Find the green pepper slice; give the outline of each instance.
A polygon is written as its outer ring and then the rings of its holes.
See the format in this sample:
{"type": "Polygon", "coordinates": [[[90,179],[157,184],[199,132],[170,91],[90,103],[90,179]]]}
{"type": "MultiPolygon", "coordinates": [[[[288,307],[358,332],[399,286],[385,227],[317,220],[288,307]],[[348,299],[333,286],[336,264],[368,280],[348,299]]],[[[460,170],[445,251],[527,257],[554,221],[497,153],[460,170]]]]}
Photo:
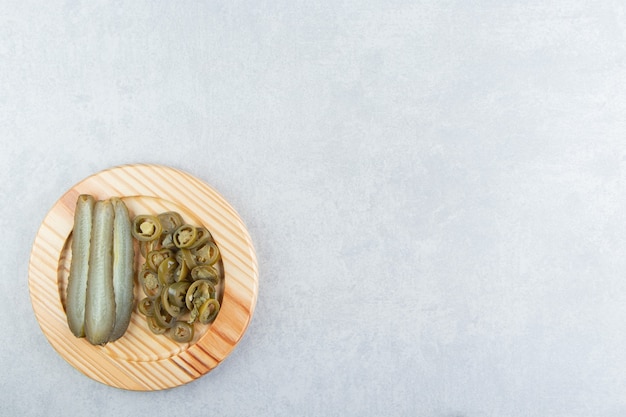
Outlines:
{"type": "Polygon", "coordinates": [[[160,236],[162,231],[162,227],[157,217],[152,215],[137,215],[133,220],[132,234],[137,240],[142,241],[152,241],[158,239],[160,236]]]}
{"type": "Polygon", "coordinates": [[[171,232],[167,234],[163,234],[161,240],[161,246],[164,248],[173,250],[177,248],[176,247],[173,241],[171,232]]]}
{"type": "Polygon", "coordinates": [[[198,307],[205,302],[208,298],[215,298],[216,294],[215,287],[210,282],[206,280],[201,279],[192,283],[188,289],[186,295],[185,300],[186,306],[190,311],[193,310],[194,306],[198,307]]]}
{"type": "Polygon", "coordinates": [[[174,305],[181,308],[186,307],[186,301],[185,303],[186,295],[188,290],[191,285],[191,283],[187,281],[181,281],[170,284],[164,292],[167,292],[170,304],[174,305]]]}
{"type": "Polygon", "coordinates": [[[198,233],[197,228],[193,226],[188,224],[184,224],[178,228],[173,232],[172,239],[176,247],[181,248],[188,248],[194,244],[198,233]]]}
{"type": "Polygon", "coordinates": [[[161,292],[162,286],[156,273],[149,269],[143,269],[140,273],[138,277],[141,286],[143,290],[147,297],[153,299],[159,296],[161,292]]]}
{"type": "Polygon", "coordinates": [[[193,249],[197,247],[202,244],[203,244],[208,241],[213,241],[212,235],[211,234],[208,229],[202,226],[196,228],[197,230],[197,236],[195,242],[189,247],[193,249]]]}
{"type": "Polygon", "coordinates": [[[153,308],[155,321],[159,326],[167,328],[171,328],[175,322],[175,318],[165,310],[161,302],[161,297],[159,297],[154,300],[154,306],[153,308]]]}
{"type": "Polygon", "coordinates": [[[220,277],[218,271],[213,267],[209,265],[198,265],[191,270],[191,276],[193,281],[195,281],[203,279],[208,281],[215,286],[219,285],[220,277]]]}
{"type": "Polygon", "coordinates": [[[182,216],[177,212],[173,211],[169,211],[158,214],[157,218],[160,222],[162,226],[163,234],[169,234],[173,232],[184,223],[182,216]]]}
{"type": "Polygon", "coordinates": [[[174,272],[175,279],[177,282],[184,281],[187,277],[189,273],[189,269],[186,263],[183,261],[184,262],[179,262],[177,267],[175,271],[174,272]]]}
{"type": "Polygon", "coordinates": [[[170,330],[169,333],[173,340],[180,343],[185,343],[189,342],[193,339],[194,333],[194,328],[189,324],[183,321],[177,321],[170,330]]]}
{"type": "Polygon", "coordinates": [[[190,270],[194,268],[197,264],[195,257],[192,253],[190,249],[184,248],[182,248],[177,252],[187,265],[190,270]]]}
{"type": "Polygon", "coordinates": [[[207,280],[198,280],[192,284],[187,292],[186,299],[186,305],[190,311],[188,323],[192,323],[199,317],[199,309],[208,299],[215,298],[215,294],[216,294],[214,286],[207,280]]]}
{"type": "Polygon", "coordinates": [[[213,265],[218,261],[220,257],[220,253],[218,248],[214,241],[208,241],[204,243],[191,250],[191,252],[196,263],[197,264],[204,264],[213,265]]]}
{"type": "Polygon", "coordinates": [[[140,251],[141,255],[145,258],[149,252],[153,250],[156,246],[157,241],[140,241],[139,244],[140,251]]]}
{"type": "Polygon", "coordinates": [[[158,335],[163,334],[166,332],[167,328],[159,325],[156,320],[155,316],[147,316],[146,320],[148,327],[153,333],[158,335]]]}
{"type": "Polygon", "coordinates": [[[152,270],[157,271],[162,261],[170,257],[174,256],[174,253],[169,249],[161,249],[157,250],[153,250],[147,253],[146,258],[146,263],[152,270]]]}
{"type": "Polygon", "coordinates": [[[163,310],[173,318],[178,318],[187,310],[170,303],[169,291],[165,290],[161,294],[161,306],[163,310]]]}
{"type": "Polygon", "coordinates": [[[174,257],[170,256],[162,261],[159,265],[157,272],[159,280],[164,286],[176,281],[175,273],[178,263],[174,257]]]}
{"type": "Polygon", "coordinates": [[[148,297],[144,297],[138,304],[138,308],[139,312],[145,316],[149,317],[154,315],[154,309],[153,311],[154,304],[154,300],[148,297]]]}
{"type": "Polygon", "coordinates": [[[220,309],[220,305],[217,299],[211,298],[203,303],[200,307],[199,310],[198,320],[203,324],[207,324],[213,322],[218,314],[220,309]]]}

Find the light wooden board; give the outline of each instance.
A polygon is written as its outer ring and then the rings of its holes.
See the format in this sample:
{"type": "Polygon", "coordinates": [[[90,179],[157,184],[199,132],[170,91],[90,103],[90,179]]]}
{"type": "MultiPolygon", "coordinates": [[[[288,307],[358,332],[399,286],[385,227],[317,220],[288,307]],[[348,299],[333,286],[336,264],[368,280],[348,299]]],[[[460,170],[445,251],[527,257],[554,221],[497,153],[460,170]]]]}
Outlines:
{"type": "MultiPolygon", "coordinates": [[[[258,293],[258,270],[255,252],[248,232],[241,218],[225,199],[209,186],[190,174],[166,166],[137,164],[115,167],[90,176],[67,191],[52,208],[43,221],[33,244],[29,267],[29,289],[35,315],[45,336],[57,352],[68,362],[87,376],[105,384],[124,389],[145,391],[171,388],[193,381],[213,369],[228,355],[241,339],[253,315],[258,293]],[[155,335],[150,332],[143,317],[135,310],[129,328],[122,338],[103,347],[90,345],[84,338],[77,338],[69,331],[65,311],[65,292],[71,257],[70,246],[74,212],[77,196],[84,193],[101,200],[114,196],[122,197],[132,215],[173,210],[180,212],[187,222],[205,226],[210,230],[221,252],[224,284],[221,290],[221,309],[215,321],[210,325],[196,328],[196,335],[190,343],[179,344],[162,335],[155,335]]],[[[143,297],[140,287],[135,287],[135,299],[143,297]]]]}

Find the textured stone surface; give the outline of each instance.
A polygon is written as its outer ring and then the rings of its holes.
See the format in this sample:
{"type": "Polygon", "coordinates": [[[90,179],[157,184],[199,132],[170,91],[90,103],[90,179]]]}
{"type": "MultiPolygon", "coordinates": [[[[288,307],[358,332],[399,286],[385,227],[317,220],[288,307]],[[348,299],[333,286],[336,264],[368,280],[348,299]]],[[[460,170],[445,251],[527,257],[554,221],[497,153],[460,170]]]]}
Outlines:
{"type": "Polygon", "coordinates": [[[3,246],[0,265],[0,308],[4,335],[0,355],[0,415],[61,415],[75,409],[75,415],[105,416],[138,415],[151,408],[168,415],[205,408],[226,416],[365,416],[398,415],[436,417],[533,416],[622,416],[626,414],[626,33],[626,11],[622,2],[552,1],[217,1],[201,2],[5,1],[0,4],[0,187],[3,246]],[[220,190],[246,221],[259,255],[260,289],[256,313],[246,335],[233,354],[213,372],[187,386],[147,395],[122,391],[98,384],[71,368],[48,344],[34,317],[27,288],[27,267],[31,245],[40,223],[57,198],[83,177],[114,165],[138,162],[160,163],[189,171],[220,190]]]}

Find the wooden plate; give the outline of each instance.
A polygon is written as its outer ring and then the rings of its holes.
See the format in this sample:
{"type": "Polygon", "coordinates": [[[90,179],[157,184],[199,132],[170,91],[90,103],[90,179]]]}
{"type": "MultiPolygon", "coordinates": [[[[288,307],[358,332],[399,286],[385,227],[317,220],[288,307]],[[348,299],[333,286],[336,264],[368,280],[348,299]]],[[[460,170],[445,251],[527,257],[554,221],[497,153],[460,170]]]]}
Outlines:
{"type": "MultiPolygon", "coordinates": [[[[52,208],[45,218],[34,241],[29,264],[29,289],[35,315],[43,332],[56,351],[70,364],[89,377],[108,385],[124,389],[145,391],[171,388],[193,381],[213,369],[228,355],[241,339],[253,314],[258,292],[258,270],[255,252],[248,232],[243,222],[227,201],[208,185],[187,173],[169,167],[154,165],[126,165],[109,169],[88,177],[67,191],[52,208]],[[162,335],[158,336],[151,333],[141,315],[134,311],[127,331],[123,337],[103,347],[90,345],[85,339],[74,337],[67,325],[65,310],[65,292],[71,257],[70,244],[76,198],[83,193],[90,194],[99,200],[119,195],[126,203],[132,215],[173,210],[180,212],[186,221],[207,227],[211,232],[221,252],[224,280],[220,313],[212,324],[196,329],[196,335],[190,343],[179,344],[162,335]]],[[[137,298],[142,295],[137,286],[135,293],[137,298]]]]}

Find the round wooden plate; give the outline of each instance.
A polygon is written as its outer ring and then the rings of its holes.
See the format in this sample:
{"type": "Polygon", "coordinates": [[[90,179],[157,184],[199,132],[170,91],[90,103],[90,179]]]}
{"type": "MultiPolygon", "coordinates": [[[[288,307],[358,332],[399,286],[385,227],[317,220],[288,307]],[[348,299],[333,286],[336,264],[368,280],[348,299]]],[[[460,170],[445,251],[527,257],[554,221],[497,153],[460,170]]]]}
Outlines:
{"type": "MultiPolygon", "coordinates": [[[[143,391],[167,389],[193,381],[213,369],[228,355],[241,339],[253,315],[258,293],[258,267],[255,253],[248,231],[239,216],[226,200],[209,186],[188,173],[165,166],[139,164],[115,167],[90,176],[74,186],[59,199],[44,219],[33,244],[29,267],[29,289],[34,312],[43,332],[53,347],[64,359],[81,372],[97,381],[118,388],[143,391]],[[221,252],[224,281],[220,313],[211,325],[196,328],[196,335],[190,343],[178,344],[164,335],[153,335],[141,315],[134,311],[127,331],[123,337],[102,347],[89,344],[85,339],[74,337],[67,325],[65,310],[65,292],[71,257],[71,235],[75,205],[78,195],[84,193],[102,199],[117,196],[122,197],[129,209],[131,216],[144,213],[158,213],[170,210],[178,211],[188,223],[206,226],[211,232],[221,252]]],[[[142,291],[136,286],[136,299],[142,291]]]]}

